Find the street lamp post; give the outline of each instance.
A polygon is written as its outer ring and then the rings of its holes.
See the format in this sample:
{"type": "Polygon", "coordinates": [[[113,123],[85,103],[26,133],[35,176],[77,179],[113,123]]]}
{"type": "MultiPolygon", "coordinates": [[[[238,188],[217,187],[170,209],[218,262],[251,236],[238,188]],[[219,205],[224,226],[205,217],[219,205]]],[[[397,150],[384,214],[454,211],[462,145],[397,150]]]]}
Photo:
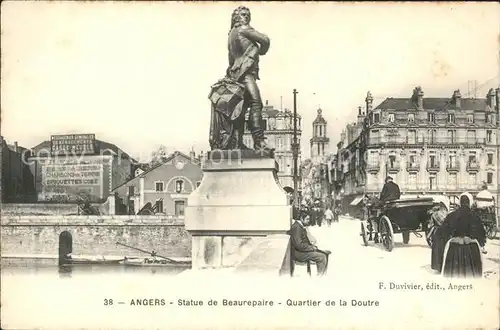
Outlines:
{"type": "Polygon", "coordinates": [[[296,96],[298,92],[295,88],[293,91],[293,122],[294,120],[293,129],[293,144],[292,148],[293,158],[293,172],[294,194],[294,206],[297,207],[299,202],[298,197],[298,147],[299,149],[297,138],[297,103],[296,96]]]}

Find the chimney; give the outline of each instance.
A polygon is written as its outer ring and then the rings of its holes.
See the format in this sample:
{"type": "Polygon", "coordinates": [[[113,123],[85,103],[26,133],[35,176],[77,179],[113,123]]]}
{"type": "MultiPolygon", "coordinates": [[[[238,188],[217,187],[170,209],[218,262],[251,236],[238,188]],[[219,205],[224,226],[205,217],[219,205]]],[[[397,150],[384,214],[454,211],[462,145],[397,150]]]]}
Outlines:
{"type": "Polygon", "coordinates": [[[423,103],[423,99],[424,93],[421,87],[422,86],[416,86],[413,92],[413,100],[416,104],[417,105],[417,109],[422,110],[424,109],[423,103]]]}
{"type": "Polygon", "coordinates": [[[189,154],[191,161],[193,161],[197,158],[195,158],[196,156],[195,152],[192,148],[189,154]]]}
{"type": "Polygon", "coordinates": [[[18,141],[14,142],[14,151],[17,152],[18,152],[18,142],[16,142],[18,141]]]}
{"type": "Polygon", "coordinates": [[[268,106],[268,100],[266,100],[266,106],[268,106]]]}
{"type": "Polygon", "coordinates": [[[368,113],[372,110],[372,106],[373,98],[369,90],[365,99],[366,105],[366,112],[368,113]]]}
{"type": "Polygon", "coordinates": [[[452,97],[453,101],[453,103],[456,107],[457,108],[461,108],[461,95],[460,90],[455,90],[452,97]]]}
{"type": "Polygon", "coordinates": [[[486,97],[487,98],[487,102],[488,106],[491,110],[494,110],[496,105],[495,98],[495,90],[494,92],[493,88],[490,88],[486,97]]]}

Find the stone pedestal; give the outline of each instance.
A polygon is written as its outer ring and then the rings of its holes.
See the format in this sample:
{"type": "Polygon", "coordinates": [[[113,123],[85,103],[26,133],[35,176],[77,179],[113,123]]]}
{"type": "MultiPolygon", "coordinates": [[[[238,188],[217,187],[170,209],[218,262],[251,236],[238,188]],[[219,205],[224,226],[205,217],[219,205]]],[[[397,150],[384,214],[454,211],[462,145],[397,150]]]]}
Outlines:
{"type": "Polygon", "coordinates": [[[236,266],[252,252],[268,235],[282,234],[290,229],[291,221],[291,207],[288,203],[286,193],[278,183],[276,161],[268,155],[262,155],[252,150],[242,151],[234,150],[232,151],[209,152],[203,162],[202,167],[204,174],[201,184],[188,198],[185,214],[185,226],[192,236],[192,262],[193,268],[209,268],[232,267],[236,266]]]}

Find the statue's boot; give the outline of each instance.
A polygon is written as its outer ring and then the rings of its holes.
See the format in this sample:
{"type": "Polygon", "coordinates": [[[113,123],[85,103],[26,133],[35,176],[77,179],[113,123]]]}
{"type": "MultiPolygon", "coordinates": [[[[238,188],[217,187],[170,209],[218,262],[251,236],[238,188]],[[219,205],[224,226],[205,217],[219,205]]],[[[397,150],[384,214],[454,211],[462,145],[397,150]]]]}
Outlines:
{"type": "Polygon", "coordinates": [[[268,146],[268,145],[265,140],[264,133],[263,129],[257,128],[252,130],[252,135],[254,143],[254,148],[256,152],[259,152],[263,154],[271,154],[273,153],[275,149],[268,146]]]}

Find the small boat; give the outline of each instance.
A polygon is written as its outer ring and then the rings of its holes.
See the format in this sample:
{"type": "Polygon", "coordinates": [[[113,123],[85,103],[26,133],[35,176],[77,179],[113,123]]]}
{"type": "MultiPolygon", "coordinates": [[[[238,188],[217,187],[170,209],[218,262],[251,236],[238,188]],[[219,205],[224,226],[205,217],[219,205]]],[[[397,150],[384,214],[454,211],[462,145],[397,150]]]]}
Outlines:
{"type": "Polygon", "coordinates": [[[124,259],[122,258],[118,258],[120,259],[114,258],[106,258],[103,256],[83,256],[71,255],[65,260],[65,264],[80,265],[80,264],[85,265],[99,265],[118,264],[124,259]]]}
{"type": "Polygon", "coordinates": [[[161,266],[169,266],[182,264],[187,266],[191,263],[189,262],[179,262],[173,263],[170,261],[165,259],[153,257],[139,258],[129,258],[125,257],[124,259],[120,261],[120,264],[127,266],[154,266],[152,267],[161,266]]]}

